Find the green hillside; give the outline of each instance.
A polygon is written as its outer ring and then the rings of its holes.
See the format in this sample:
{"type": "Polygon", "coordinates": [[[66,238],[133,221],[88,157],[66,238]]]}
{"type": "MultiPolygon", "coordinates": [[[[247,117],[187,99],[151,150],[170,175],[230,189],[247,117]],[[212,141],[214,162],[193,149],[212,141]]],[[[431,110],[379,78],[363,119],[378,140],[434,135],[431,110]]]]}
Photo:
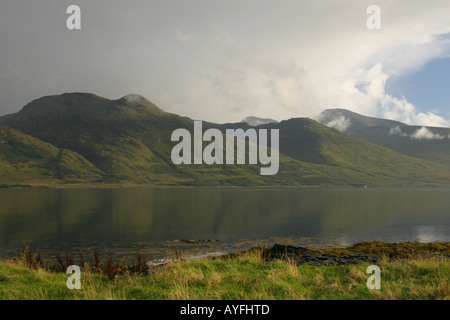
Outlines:
{"type": "Polygon", "coordinates": [[[450,165],[450,128],[427,127],[406,125],[400,122],[364,116],[344,109],[330,109],[325,111],[321,114],[320,123],[327,124],[336,119],[343,118],[351,123],[344,133],[360,138],[391,149],[400,153],[420,158],[450,165]],[[417,134],[425,131],[429,135],[423,135],[417,134]]]}
{"type": "MultiPolygon", "coordinates": [[[[255,128],[280,129],[280,152],[290,159],[281,165],[279,174],[284,178],[294,179],[294,177],[303,184],[357,185],[397,185],[401,186],[428,185],[449,185],[450,169],[447,165],[400,154],[389,149],[352,136],[340,133],[308,118],[294,118],[275,124],[262,125],[255,128]],[[295,166],[301,167],[300,172],[295,166]]],[[[227,124],[218,126],[223,129],[243,127],[242,124],[227,124]]]]}
{"type": "MultiPolygon", "coordinates": [[[[93,184],[186,185],[275,186],[323,185],[354,186],[450,186],[450,171],[447,165],[404,155],[355,137],[342,134],[311,119],[300,118],[257,126],[254,129],[280,129],[280,169],[278,174],[273,176],[260,176],[260,165],[173,165],[170,154],[175,142],[170,141],[172,132],[180,127],[193,131],[193,121],[187,118],[164,112],[149,101],[137,95],[129,95],[117,100],[109,100],[95,95],[82,93],[71,93],[57,96],[44,97],[31,102],[16,114],[0,117],[0,125],[14,127],[9,131],[27,138],[33,145],[8,144],[8,149],[1,149],[2,166],[0,170],[0,185],[24,184],[33,180],[48,184],[85,182],[93,184]],[[21,163],[32,169],[23,170],[16,176],[12,167],[20,157],[21,163]],[[35,152],[35,143],[46,147],[45,156],[35,152]]],[[[203,122],[204,130],[211,127],[223,130],[230,128],[250,128],[247,123],[219,124],[203,122]]]]}
{"type": "Polygon", "coordinates": [[[59,184],[63,183],[94,182],[101,179],[101,172],[91,163],[78,154],[66,149],[60,149],[11,128],[0,125],[0,185],[31,184],[50,183],[59,184]]]}

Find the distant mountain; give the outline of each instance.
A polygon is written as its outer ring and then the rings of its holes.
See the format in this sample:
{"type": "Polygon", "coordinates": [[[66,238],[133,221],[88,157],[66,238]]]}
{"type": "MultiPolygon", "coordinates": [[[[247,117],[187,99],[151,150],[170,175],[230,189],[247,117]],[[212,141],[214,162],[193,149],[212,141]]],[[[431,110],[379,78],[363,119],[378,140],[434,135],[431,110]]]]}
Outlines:
{"type": "Polygon", "coordinates": [[[327,109],[321,113],[319,118],[319,122],[327,126],[335,129],[341,132],[353,133],[359,130],[368,128],[369,127],[379,127],[383,126],[388,127],[392,127],[396,126],[403,125],[403,123],[395,121],[364,116],[354,112],[344,109],[327,109]]]}
{"type": "MultiPolygon", "coordinates": [[[[280,129],[280,169],[278,174],[273,176],[261,176],[259,170],[262,165],[174,165],[171,159],[171,151],[176,143],[171,141],[171,133],[180,127],[193,131],[193,120],[165,112],[146,99],[138,95],[129,95],[117,100],[110,100],[88,93],[70,93],[40,98],[30,103],[17,113],[0,118],[0,125],[11,127],[2,129],[12,133],[16,138],[9,138],[6,148],[0,148],[0,185],[25,184],[45,184],[52,185],[64,183],[147,185],[205,185],[270,186],[329,185],[348,186],[450,186],[450,171],[448,165],[405,155],[367,141],[338,132],[310,119],[298,118],[259,125],[254,129],[280,129]],[[12,143],[16,141],[32,141],[27,144],[12,143]],[[26,171],[27,166],[34,168],[26,171]],[[17,177],[14,172],[21,172],[17,177]]],[[[246,130],[252,127],[247,123],[218,124],[203,122],[204,129],[217,128],[224,131],[228,128],[241,128],[246,130]]]]}
{"type": "Polygon", "coordinates": [[[278,128],[280,132],[280,152],[292,159],[313,165],[314,168],[320,170],[323,181],[338,181],[342,184],[347,185],[364,183],[374,185],[414,185],[414,179],[441,182],[437,184],[449,184],[445,181],[450,175],[449,166],[400,154],[389,149],[366,141],[361,139],[343,134],[324,126],[313,120],[306,118],[294,118],[275,124],[262,125],[257,128],[278,128]],[[425,173],[434,176],[426,178],[425,173]]]}
{"type": "Polygon", "coordinates": [[[412,126],[399,122],[390,120],[368,117],[343,109],[330,109],[322,112],[319,121],[323,124],[337,130],[356,137],[361,138],[403,154],[447,164],[450,164],[450,128],[443,128],[419,126],[412,126]]]}
{"type": "Polygon", "coordinates": [[[257,126],[265,124],[276,123],[278,123],[278,121],[272,119],[266,118],[260,118],[252,116],[249,116],[242,120],[243,123],[246,123],[251,126],[257,126]]]}

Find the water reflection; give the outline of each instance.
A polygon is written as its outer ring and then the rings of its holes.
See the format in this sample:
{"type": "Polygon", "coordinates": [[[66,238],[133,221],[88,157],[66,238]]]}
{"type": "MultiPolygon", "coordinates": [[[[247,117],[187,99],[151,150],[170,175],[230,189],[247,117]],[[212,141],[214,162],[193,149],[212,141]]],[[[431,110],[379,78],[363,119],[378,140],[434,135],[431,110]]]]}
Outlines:
{"type": "Polygon", "coordinates": [[[369,240],[400,241],[450,241],[450,190],[340,189],[272,189],[178,188],[139,188],[131,189],[0,189],[0,250],[4,252],[20,249],[27,240],[33,246],[48,251],[69,251],[74,248],[100,247],[122,253],[139,248],[151,248],[163,256],[170,244],[217,250],[231,249],[234,243],[242,240],[253,241],[280,238],[288,238],[312,245],[350,244],[355,242],[369,240]],[[179,241],[205,239],[198,244],[179,241]]]}

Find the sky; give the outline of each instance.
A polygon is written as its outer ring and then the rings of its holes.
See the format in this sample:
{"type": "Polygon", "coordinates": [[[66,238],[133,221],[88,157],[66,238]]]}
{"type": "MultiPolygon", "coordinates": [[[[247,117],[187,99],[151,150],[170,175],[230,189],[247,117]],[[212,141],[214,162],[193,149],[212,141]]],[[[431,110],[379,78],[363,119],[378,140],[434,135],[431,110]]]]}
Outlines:
{"type": "Polygon", "coordinates": [[[74,92],[89,92],[111,99],[118,99],[128,94],[140,94],[166,111],[197,119],[222,123],[240,121],[249,115],[280,120],[296,117],[315,117],[326,108],[343,108],[366,115],[398,120],[409,124],[450,127],[450,89],[450,0],[341,0],[293,1],[253,0],[168,0],[154,1],[132,0],[125,1],[111,0],[35,0],[0,0],[0,115],[19,111],[26,103],[43,96],[74,92]],[[81,7],[81,30],[68,30],[66,8],[73,3],[81,7]],[[365,22],[370,16],[366,11],[369,5],[378,5],[381,10],[381,30],[369,30],[365,22]]]}

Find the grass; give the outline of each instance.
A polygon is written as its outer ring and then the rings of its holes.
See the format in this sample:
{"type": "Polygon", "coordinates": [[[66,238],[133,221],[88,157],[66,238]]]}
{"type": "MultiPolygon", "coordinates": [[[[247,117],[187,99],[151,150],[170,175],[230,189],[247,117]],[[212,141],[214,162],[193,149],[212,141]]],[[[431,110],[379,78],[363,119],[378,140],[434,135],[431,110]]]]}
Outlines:
{"type": "Polygon", "coordinates": [[[369,264],[360,264],[348,266],[332,266],[296,265],[292,259],[264,261],[261,257],[261,253],[254,250],[231,258],[204,259],[170,263],[154,270],[148,275],[127,272],[119,274],[110,280],[108,276],[94,272],[86,271],[81,274],[82,290],[70,290],[66,288],[67,274],[50,272],[38,267],[34,269],[29,269],[23,261],[6,261],[0,264],[0,299],[74,299],[78,300],[89,299],[118,299],[122,300],[147,299],[189,300],[194,299],[233,299],[237,300],[262,299],[280,299],[284,300],[317,299],[450,299],[450,259],[434,258],[418,258],[390,261],[386,259],[377,264],[381,269],[381,290],[369,290],[365,284],[369,275],[365,273],[369,264]]]}

